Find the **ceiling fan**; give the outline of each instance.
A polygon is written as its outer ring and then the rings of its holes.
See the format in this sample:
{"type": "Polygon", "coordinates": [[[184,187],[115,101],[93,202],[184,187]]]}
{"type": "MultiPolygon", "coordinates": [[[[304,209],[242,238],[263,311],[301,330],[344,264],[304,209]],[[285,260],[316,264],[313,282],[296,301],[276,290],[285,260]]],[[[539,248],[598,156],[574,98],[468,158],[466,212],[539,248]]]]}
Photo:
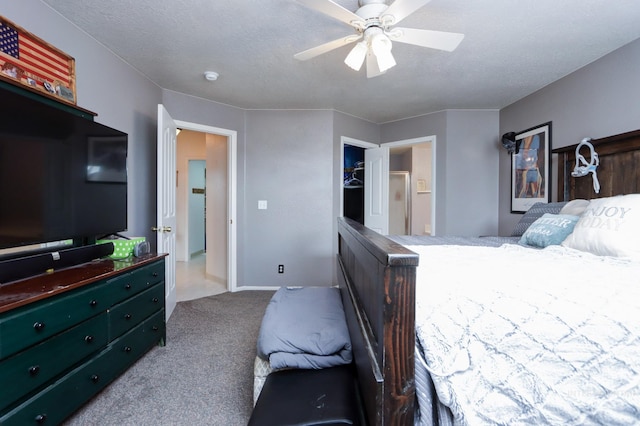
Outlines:
{"type": "Polygon", "coordinates": [[[330,0],[297,0],[302,4],[352,26],[356,33],[318,46],[299,53],[293,56],[299,60],[307,60],[354,42],[359,41],[345,58],[345,63],[354,70],[359,71],[366,59],[367,78],[372,78],[380,75],[397,64],[391,52],[393,41],[447,51],[454,51],[464,37],[464,34],[408,28],[394,27],[399,22],[429,2],[431,0],[395,0],[391,5],[387,5],[384,0],[359,0],[360,7],[354,13],[330,0]]]}

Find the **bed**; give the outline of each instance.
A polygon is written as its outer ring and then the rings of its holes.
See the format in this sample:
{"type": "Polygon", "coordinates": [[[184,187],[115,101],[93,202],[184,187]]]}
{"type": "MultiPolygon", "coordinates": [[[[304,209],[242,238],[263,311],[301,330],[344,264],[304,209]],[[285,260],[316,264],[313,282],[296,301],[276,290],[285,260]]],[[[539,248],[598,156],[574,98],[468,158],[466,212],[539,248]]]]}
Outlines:
{"type": "MultiPolygon", "coordinates": [[[[637,319],[640,311],[635,302],[640,295],[629,282],[638,283],[638,250],[630,237],[640,235],[640,227],[622,233],[611,249],[607,239],[594,245],[592,234],[574,231],[569,234],[575,240],[567,247],[557,245],[535,249],[518,244],[521,239],[474,239],[470,242],[440,240],[435,247],[431,237],[425,241],[384,237],[347,218],[338,219],[338,278],[349,328],[362,403],[370,425],[448,424],[489,424],[502,422],[506,424],[577,423],[631,424],[640,421],[640,330],[630,318],[637,319]],[[486,311],[496,294],[512,297],[512,286],[532,300],[540,299],[534,309],[521,300],[513,301],[511,312],[503,304],[486,311]],[[471,287],[460,278],[453,279],[447,270],[470,271],[480,267],[475,274],[490,274],[493,288],[485,290],[485,279],[471,287]],[[531,320],[524,326],[510,321],[483,331],[484,315],[500,317],[512,314],[531,320]],[[534,331],[548,326],[548,336],[537,336],[538,349],[512,337],[519,327],[535,335],[534,331]],[[523,268],[523,274],[514,273],[519,258],[534,260],[535,270],[523,268]],[[579,333],[566,337],[549,322],[558,320],[579,333]],[[508,252],[502,264],[488,266],[497,251],[508,252]],[[426,258],[444,266],[432,275],[433,264],[425,271],[426,258]],[[601,357],[587,358],[591,346],[597,347],[601,357]],[[589,278],[608,285],[585,287],[589,278]],[[464,295],[464,306],[458,305],[452,294],[464,295]],[[475,403],[479,397],[483,402],[465,413],[469,402],[475,403]],[[495,347],[501,349],[497,361],[489,356],[495,347]],[[581,305],[579,309],[562,309],[576,301],[581,305]],[[445,356],[428,346],[446,347],[445,356]],[[451,383],[438,379],[438,375],[456,378],[451,383]],[[427,362],[435,372],[424,371],[425,351],[427,362]],[[495,383],[507,386],[493,394],[495,383]],[[530,313],[541,305],[545,310],[535,315],[530,313]],[[520,277],[535,277],[533,285],[520,277]],[[561,364],[544,362],[560,357],[561,364]],[[567,260],[554,266],[556,257],[567,260]],[[445,338],[432,343],[433,335],[445,338]],[[432,323],[437,323],[435,330],[427,330],[432,323]],[[416,300],[426,294],[427,302],[416,300]],[[613,280],[611,273],[622,273],[613,280]],[[478,299],[465,297],[475,293],[478,299]],[[613,378],[605,384],[603,377],[613,378]],[[481,352],[470,351],[478,346],[481,352]],[[466,328],[470,324],[481,328],[466,328]]],[[[554,150],[558,160],[558,200],[593,200],[588,204],[612,215],[614,211],[604,203],[619,194],[640,193],[640,130],[591,141],[599,155],[600,194],[595,194],[590,176],[572,179],[576,145],[554,150]]],[[[624,203],[617,212],[631,218],[631,208],[624,203]]],[[[586,220],[581,215],[577,223],[586,229],[586,220]]],[[[636,204],[638,198],[615,198],[636,204]]]]}

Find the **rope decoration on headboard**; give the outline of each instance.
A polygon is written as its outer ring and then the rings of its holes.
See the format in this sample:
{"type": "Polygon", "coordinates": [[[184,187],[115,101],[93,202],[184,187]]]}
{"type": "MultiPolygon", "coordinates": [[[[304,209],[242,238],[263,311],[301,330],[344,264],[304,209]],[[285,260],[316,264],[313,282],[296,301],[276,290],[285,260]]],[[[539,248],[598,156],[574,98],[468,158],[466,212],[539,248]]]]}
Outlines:
{"type": "Polygon", "coordinates": [[[576,164],[571,174],[574,178],[586,176],[591,172],[592,175],[594,191],[599,194],[600,188],[599,181],[597,175],[597,168],[599,165],[599,157],[594,147],[590,142],[592,138],[584,138],[576,147],[575,155],[576,159],[576,164]],[[585,157],[580,154],[580,150],[582,146],[587,146],[590,150],[590,162],[586,161],[585,157]]]}

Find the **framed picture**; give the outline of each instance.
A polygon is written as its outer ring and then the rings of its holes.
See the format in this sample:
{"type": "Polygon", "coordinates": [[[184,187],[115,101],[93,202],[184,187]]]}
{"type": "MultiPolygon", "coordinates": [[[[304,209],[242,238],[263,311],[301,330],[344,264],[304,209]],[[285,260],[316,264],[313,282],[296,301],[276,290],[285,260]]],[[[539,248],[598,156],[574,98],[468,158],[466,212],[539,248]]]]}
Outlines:
{"type": "Polygon", "coordinates": [[[93,182],[127,183],[127,169],[126,165],[127,155],[127,137],[89,137],[88,144],[87,181],[93,182]]]}
{"type": "Polygon", "coordinates": [[[75,59],[0,15],[0,68],[0,80],[75,106],[76,102],[75,67],[75,59]]]}
{"type": "Polygon", "coordinates": [[[541,202],[548,203],[550,199],[550,163],[549,165],[551,146],[551,121],[518,133],[515,137],[517,149],[517,153],[512,154],[511,177],[511,213],[525,213],[534,203],[541,202]]]}

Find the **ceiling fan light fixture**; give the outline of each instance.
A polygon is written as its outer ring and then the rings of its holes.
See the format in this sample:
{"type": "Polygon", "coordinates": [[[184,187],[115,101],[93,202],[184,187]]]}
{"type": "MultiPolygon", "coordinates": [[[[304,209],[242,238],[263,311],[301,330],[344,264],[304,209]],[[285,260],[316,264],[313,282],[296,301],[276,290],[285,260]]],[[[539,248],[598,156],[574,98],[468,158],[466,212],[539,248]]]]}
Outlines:
{"type": "Polygon", "coordinates": [[[376,57],[379,69],[381,73],[385,72],[396,65],[396,61],[390,51],[387,51],[381,54],[377,54],[376,57]]]}
{"type": "Polygon", "coordinates": [[[419,9],[427,4],[430,0],[358,0],[359,9],[352,11],[331,0],[297,0],[298,2],[327,16],[347,24],[355,31],[355,35],[340,38],[293,55],[297,60],[307,60],[362,39],[360,43],[351,50],[345,59],[345,64],[358,72],[366,60],[367,78],[378,76],[395,66],[396,62],[391,52],[392,46],[392,41],[423,47],[452,52],[464,38],[463,34],[411,28],[392,28],[419,9]]]}
{"type": "Polygon", "coordinates": [[[384,72],[396,65],[396,62],[391,52],[392,46],[391,40],[383,33],[378,33],[371,37],[371,49],[373,54],[375,55],[380,72],[384,72]]]}
{"type": "Polygon", "coordinates": [[[366,42],[362,41],[356,44],[344,60],[345,64],[351,68],[356,71],[360,70],[368,52],[368,48],[366,42]]]}

